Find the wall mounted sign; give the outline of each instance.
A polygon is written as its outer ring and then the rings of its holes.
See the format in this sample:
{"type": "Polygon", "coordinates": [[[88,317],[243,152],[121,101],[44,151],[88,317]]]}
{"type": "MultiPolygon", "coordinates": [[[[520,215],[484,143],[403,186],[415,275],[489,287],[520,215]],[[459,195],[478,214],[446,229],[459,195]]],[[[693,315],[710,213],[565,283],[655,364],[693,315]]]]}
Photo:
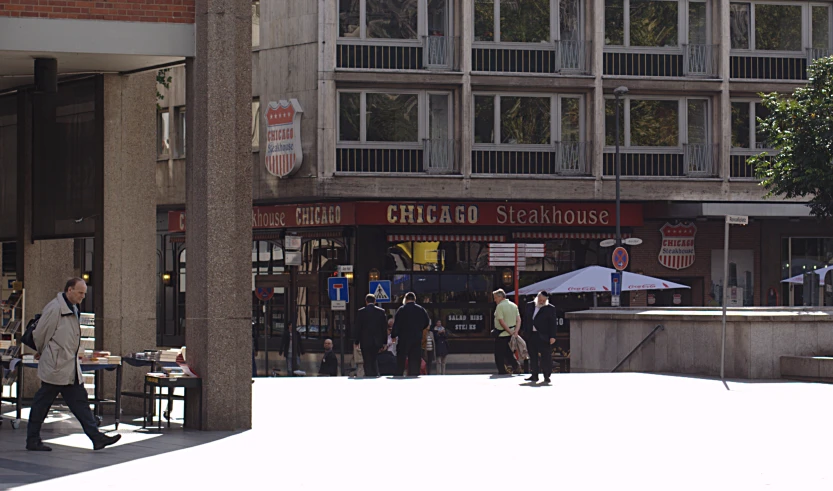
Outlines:
{"type": "Polygon", "coordinates": [[[288,101],[270,102],[265,113],[266,123],[266,150],[265,163],[267,171],[271,174],[280,178],[288,177],[297,171],[303,163],[303,155],[301,141],[301,118],[304,111],[296,98],[288,101]]]}
{"type": "Polygon", "coordinates": [[[473,311],[469,312],[464,311],[447,315],[445,324],[446,328],[454,332],[482,332],[485,327],[485,320],[486,316],[482,313],[473,311]]]}
{"type": "Polygon", "coordinates": [[[684,223],[673,225],[666,223],[660,230],[662,237],[662,244],[658,258],[660,264],[669,269],[680,270],[691,267],[695,261],[695,238],[697,230],[696,226],[691,223],[684,223]]]}

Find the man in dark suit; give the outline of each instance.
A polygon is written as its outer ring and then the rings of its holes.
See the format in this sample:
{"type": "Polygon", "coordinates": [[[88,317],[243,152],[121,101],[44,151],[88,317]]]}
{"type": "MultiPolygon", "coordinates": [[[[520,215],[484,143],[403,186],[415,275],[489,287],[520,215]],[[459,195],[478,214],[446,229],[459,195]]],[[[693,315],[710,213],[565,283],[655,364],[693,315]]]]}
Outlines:
{"type": "Polygon", "coordinates": [[[543,290],[537,295],[535,300],[527,304],[523,324],[524,337],[528,340],[528,349],[530,357],[530,366],[531,376],[525,380],[537,383],[539,371],[543,373],[544,383],[549,384],[552,371],[552,351],[555,340],[558,323],[557,309],[549,301],[549,293],[543,290]]]}
{"type": "Polygon", "coordinates": [[[364,365],[364,371],[366,376],[374,377],[378,376],[377,357],[380,351],[385,350],[387,339],[387,319],[384,310],[376,305],[376,298],[372,293],[365,296],[366,306],[358,310],[354,340],[355,346],[360,346],[364,365]]]}
{"type": "Polygon", "coordinates": [[[424,330],[430,328],[430,318],[425,309],[416,303],[416,295],[412,292],[405,294],[405,304],[397,310],[391,335],[394,342],[398,339],[397,346],[397,376],[403,376],[405,368],[405,362],[407,358],[408,376],[418,376],[420,372],[422,349],[422,338],[424,330]]]}

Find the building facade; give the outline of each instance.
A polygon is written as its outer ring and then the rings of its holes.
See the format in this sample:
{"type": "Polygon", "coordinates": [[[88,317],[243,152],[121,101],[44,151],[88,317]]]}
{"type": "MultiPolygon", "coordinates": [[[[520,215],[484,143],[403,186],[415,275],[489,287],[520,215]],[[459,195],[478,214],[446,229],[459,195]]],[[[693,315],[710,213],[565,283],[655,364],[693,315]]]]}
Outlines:
{"type": "MultiPolygon", "coordinates": [[[[341,264],[355,265],[350,295],[361,299],[374,279],[391,279],[394,291],[390,311],[405,291],[414,290],[431,313],[464,340],[459,350],[485,350],[491,317],[488,291],[511,287],[512,268],[488,266],[489,242],[545,243],[546,257],[529,262],[519,276],[523,284],[592,264],[609,265],[612,250],[599,245],[615,233],[616,87],[629,89],[620,100],[619,143],[621,147],[623,234],[644,240],[640,246],[628,246],[632,261],[628,269],[686,284],[692,289],[679,292],[642,292],[623,299],[627,305],[707,305],[710,292],[722,298],[723,215],[751,216],[750,226],[731,229],[729,285],[733,305],[801,305],[801,287],[783,287],[780,280],[833,261],[833,241],[827,225],[815,221],[801,202],[767,198],[746,158],[770,149],[755,120],[765,114],[758,93],[789,92],[806,82],[809,63],[832,52],[833,4],[806,2],[734,2],[726,0],[291,0],[253,2],[252,90],[253,228],[252,284],[279,287],[265,310],[253,293],[253,319],[279,335],[286,322],[295,322],[310,339],[336,335],[325,283],[341,264]],[[295,318],[290,320],[283,248],[286,234],[304,237],[295,318]]],[[[185,89],[175,68],[172,85],[160,104],[157,173],[159,272],[166,279],[160,283],[159,343],[173,345],[181,334],[185,291],[184,210],[186,156],[179,151],[184,140],[185,89]]],[[[557,300],[567,310],[592,306],[591,295],[570,295],[557,300]]]]}

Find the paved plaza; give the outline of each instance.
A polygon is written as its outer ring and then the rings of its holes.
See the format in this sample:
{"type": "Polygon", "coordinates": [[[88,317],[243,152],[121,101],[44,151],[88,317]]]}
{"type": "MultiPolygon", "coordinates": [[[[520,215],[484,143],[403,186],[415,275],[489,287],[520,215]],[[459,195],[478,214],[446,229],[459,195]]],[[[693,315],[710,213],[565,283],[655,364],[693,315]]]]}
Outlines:
{"type": "Polygon", "coordinates": [[[500,378],[483,375],[421,377],[417,379],[278,378],[257,380],[254,386],[253,430],[239,433],[205,433],[172,429],[159,434],[144,433],[122,423],[123,440],[116,446],[94,453],[74,420],[56,412],[42,435],[55,450],[49,454],[24,451],[25,429],[13,430],[6,421],[0,430],[0,489],[141,489],[154,488],[223,489],[272,484],[271,489],[294,490],[376,489],[383,490],[655,489],[659,490],[718,489],[832,489],[827,442],[833,440],[833,385],[782,382],[728,383],[729,391],[719,380],[628,373],[556,375],[552,386],[528,386],[520,377],[500,378]]]}

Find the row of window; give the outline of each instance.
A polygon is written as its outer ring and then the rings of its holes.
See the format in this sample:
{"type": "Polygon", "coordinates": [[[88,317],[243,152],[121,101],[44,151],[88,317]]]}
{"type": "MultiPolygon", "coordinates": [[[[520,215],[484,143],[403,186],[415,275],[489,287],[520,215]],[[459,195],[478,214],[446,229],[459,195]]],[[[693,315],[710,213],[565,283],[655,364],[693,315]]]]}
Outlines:
{"type": "MultiPolygon", "coordinates": [[[[178,106],[173,108],[165,108],[158,111],[157,116],[157,156],[158,160],[177,159],[186,158],[186,106],[178,106]]],[[[259,150],[260,101],[256,99],[252,101],[252,145],[253,151],[259,150]]]]}
{"type": "MultiPolygon", "coordinates": [[[[709,45],[712,38],[712,3],[705,0],[605,0],[604,44],[613,47],[677,47],[681,45],[709,45]]],[[[788,52],[801,52],[807,47],[824,50],[831,49],[831,8],[829,4],[795,2],[774,2],[766,0],[750,2],[731,2],[729,11],[731,44],[733,50],[788,52]]],[[[582,27],[585,22],[581,0],[474,0],[473,31],[475,43],[550,43],[554,41],[577,41],[585,38],[582,27]]],[[[415,41],[422,37],[451,37],[452,13],[449,0],[339,0],[338,34],[343,41],[358,40],[415,41]]]]}
{"type": "MultiPolygon", "coordinates": [[[[450,139],[453,133],[452,98],[451,93],[367,91],[341,91],[339,95],[338,141],[343,146],[354,144],[416,144],[425,139],[450,139]]],[[[577,142],[585,140],[585,96],[574,94],[531,95],[478,93],[474,95],[473,134],[475,146],[484,145],[551,145],[556,142],[577,142]]],[[[700,97],[628,97],[623,98],[620,109],[619,144],[628,147],[679,147],[684,144],[708,144],[711,140],[710,129],[711,125],[710,100],[700,97]]],[[[759,102],[732,100],[732,147],[752,149],[764,148],[764,137],[756,129],[756,117],[765,117],[765,109],[759,102]]],[[[608,97],[605,106],[605,145],[615,146],[616,101],[608,97]]]]}

